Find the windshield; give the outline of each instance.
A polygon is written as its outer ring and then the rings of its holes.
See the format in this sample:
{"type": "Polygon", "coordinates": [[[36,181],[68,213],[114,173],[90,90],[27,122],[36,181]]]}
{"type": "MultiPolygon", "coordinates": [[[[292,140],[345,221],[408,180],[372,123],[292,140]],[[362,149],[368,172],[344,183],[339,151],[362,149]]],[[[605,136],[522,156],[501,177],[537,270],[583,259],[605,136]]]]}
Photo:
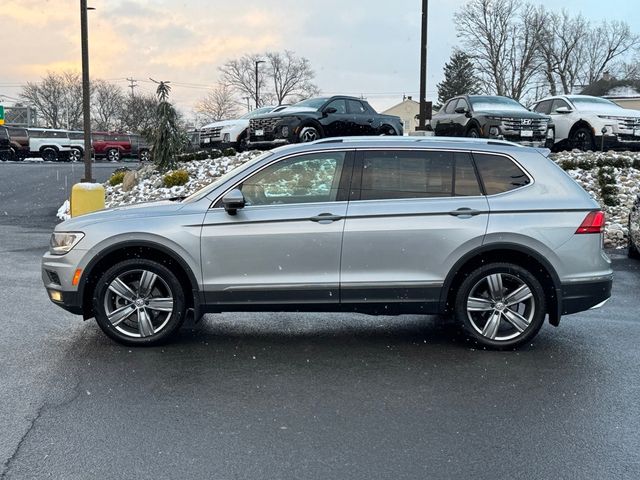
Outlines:
{"type": "Polygon", "coordinates": [[[265,114],[271,112],[274,108],[270,106],[267,107],[261,107],[253,110],[240,117],[242,119],[248,119],[254,117],[258,115],[265,114]]]}
{"type": "Polygon", "coordinates": [[[623,108],[611,101],[602,98],[590,97],[570,97],[571,102],[573,103],[577,110],[590,111],[608,111],[612,109],[621,109],[623,108]]]}
{"type": "Polygon", "coordinates": [[[318,109],[329,99],[326,97],[319,97],[317,98],[313,98],[302,101],[297,103],[292,106],[294,107],[304,107],[309,108],[318,109]]]}
{"type": "Polygon", "coordinates": [[[229,171],[210,184],[202,188],[184,199],[182,203],[191,203],[199,200],[224,183],[231,178],[239,174],[266,158],[273,154],[269,151],[264,153],[229,171]]]}
{"type": "Polygon", "coordinates": [[[512,99],[506,97],[496,96],[479,96],[475,97],[469,97],[472,106],[475,111],[497,110],[512,111],[518,111],[527,110],[523,105],[512,99]]]}

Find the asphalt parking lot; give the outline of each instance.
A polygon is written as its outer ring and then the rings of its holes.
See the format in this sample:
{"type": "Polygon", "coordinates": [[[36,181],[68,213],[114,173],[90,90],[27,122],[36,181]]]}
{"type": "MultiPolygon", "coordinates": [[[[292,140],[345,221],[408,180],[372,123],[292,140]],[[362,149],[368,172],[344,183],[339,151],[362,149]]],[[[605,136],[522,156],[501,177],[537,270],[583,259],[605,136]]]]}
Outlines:
{"type": "MultiPolygon", "coordinates": [[[[583,479],[588,478],[636,479],[640,477],[640,294],[640,262],[627,260],[625,251],[611,252],[616,274],[612,300],[602,309],[565,317],[558,329],[546,324],[533,344],[514,352],[481,351],[466,342],[451,321],[425,316],[375,317],[351,314],[213,314],[194,327],[184,329],[175,343],[157,348],[133,349],[116,345],[103,335],[93,321],[85,322],[50,303],[41,284],[39,263],[55,221],[54,215],[71,185],[83,175],[82,164],[0,164],[0,253],[3,259],[0,285],[0,479],[44,478],[290,478],[294,479],[537,478],[583,479]]],[[[96,177],[103,181],[118,164],[96,164],[96,177]]]]}

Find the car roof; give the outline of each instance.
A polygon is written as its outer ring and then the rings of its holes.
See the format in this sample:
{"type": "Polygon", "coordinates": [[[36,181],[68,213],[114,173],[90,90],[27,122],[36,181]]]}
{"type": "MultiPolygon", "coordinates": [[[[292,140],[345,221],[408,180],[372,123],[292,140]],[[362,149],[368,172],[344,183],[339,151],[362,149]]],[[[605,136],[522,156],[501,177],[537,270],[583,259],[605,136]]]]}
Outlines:
{"type": "Polygon", "coordinates": [[[303,152],[309,150],[344,148],[408,148],[406,147],[425,149],[449,149],[475,151],[500,152],[508,151],[536,150],[548,156],[548,150],[529,148],[519,144],[502,140],[460,137],[409,136],[362,136],[360,137],[334,137],[322,139],[310,143],[288,145],[276,148],[275,152],[303,152]]]}

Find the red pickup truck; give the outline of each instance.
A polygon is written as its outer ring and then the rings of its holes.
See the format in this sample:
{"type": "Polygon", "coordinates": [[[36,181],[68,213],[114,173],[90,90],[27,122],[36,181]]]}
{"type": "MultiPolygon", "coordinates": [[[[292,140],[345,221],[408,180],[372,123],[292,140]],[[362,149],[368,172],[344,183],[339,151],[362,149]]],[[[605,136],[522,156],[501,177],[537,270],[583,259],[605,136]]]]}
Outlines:
{"type": "Polygon", "coordinates": [[[143,162],[149,160],[150,156],[150,151],[149,147],[143,139],[138,135],[114,132],[92,132],[92,145],[96,158],[103,157],[110,161],[118,161],[123,158],[128,157],[134,157],[143,162]]]}

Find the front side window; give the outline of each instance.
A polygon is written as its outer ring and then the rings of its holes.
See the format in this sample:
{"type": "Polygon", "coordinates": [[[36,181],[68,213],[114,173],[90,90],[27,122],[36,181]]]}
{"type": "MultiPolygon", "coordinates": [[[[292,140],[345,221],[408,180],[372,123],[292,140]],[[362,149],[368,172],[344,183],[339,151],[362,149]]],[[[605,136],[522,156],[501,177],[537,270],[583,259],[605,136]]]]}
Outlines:
{"type": "Polygon", "coordinates": [[[467,102],[465,99],[461,98],[460,98],[457,103],[456,105],[456,109],[460,108],[464,108],[465,111],[469,111],[469,107],[467,102]]]}
{"type": "Polygon", "coordinates": [[[561,99],[554,99],[552,104],[551,111],[550,113],[554,113],[560,108],[566,108],[570,109],[569,105],[565,100],[561,99]]]}
{"type": "Polygon", "coordinates": [[[546,114],[550,114],[551,108],[552,100],[545,100],[540,102],[534,107],[534,111],[538,113],[546,114]]]}
{"type": "Polygon", "coordinates": [[[347,112],[346,103],[344,99],[338,99],[333,101],[328,104],[325,110],[329,108],[335,108],[337,114],[346,114],[347,112]]]}
{"type": "Polygon", "coordinates": [[[444,113],[449,114],[454,113],[456,104],[457,104],[457,99],[455,99],[448,102],[444,109],[444,113]]]}
{"type": "Polygon", "coordinates": [[[346,154],[345,152],[324,152],[298,156],[280,161],[265,168],[244,181],[240,187],[244,195],[247,206],[290,204],[337,201],[338,189],[346,154]]]}
{"type": "Polygon", "coordinates": [[[487,195],[491,195],[506,192],[529,184],[531,179],[512,161],[508,158],[503,156],[488,154],[474,154],[474,158],[487,195]]]}
{"type": "Polygon", "coordinates": [[[454,152],[404,151],[374,151],[364,153],[360,199],[365,200],[437,197],[448,197],[453,195],[453,184],[454,152]]]}

